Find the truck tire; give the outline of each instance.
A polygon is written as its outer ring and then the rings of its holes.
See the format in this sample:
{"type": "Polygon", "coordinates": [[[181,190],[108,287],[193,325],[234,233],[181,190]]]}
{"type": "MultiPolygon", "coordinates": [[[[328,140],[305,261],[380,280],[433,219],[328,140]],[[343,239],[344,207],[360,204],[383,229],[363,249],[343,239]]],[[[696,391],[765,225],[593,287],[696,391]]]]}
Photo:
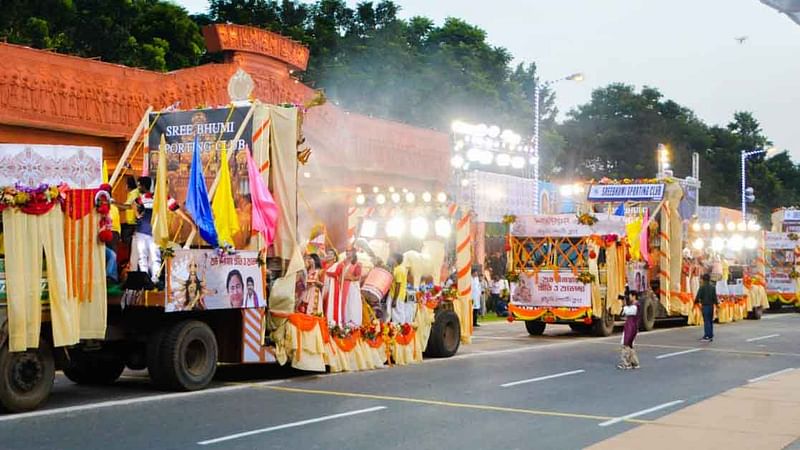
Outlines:
{"type": "Polygon", "coordinates": [[[592,330],[594,335],[600,337],[605,337],[609,336],[613,333],[614,325],[614,317],[608,309],[605,309],[603,313],[603,317],[599,319],[593,321],[592,330]]]}
{"type": "Polygon", "coordinates": [[[166,381],[163,376],[160,365],[160,353],[161,343],[163,339],[165,330],[164,328],[159,328],[152,331],[147,340],[146,355],[146,363],[150,379],[153,385],[160,387],[166,387],[166,381]]]}
{"type": "Polygon", "coordinates": [[[34,410],[44,402],[49,396],[54,382],[55,366],[52,350],[48,342],[40,338],[39,348],[21,352],[10,352],[7,344],[0,345],[0,410],[13,413],[34,410]]]}
{"type": "Polygon", "coordinates": [[[531,336],[538,336],[544,333],[546,327],[546,323],[541,321],[533,320],[526,320],[525,325],[526,329],[531,336]]]}
{"type": "Polygon", "coordinates": [[[192,320],[177,323],[165,330],[158,350],[157,373],[157,382],[160,386],[171,390],[188,391],[204,389],[212,380],[217,368],[218,348],[216,338],[210,327],[204,322],[192,320]]]}
{"type": "Polygon", "coordinates": [[[642,331],[650,331],[654,328],[656,319],[656,304],[653,299],[648,297],[644,297],[641,303],[642,313],[640,317],[639,330],[642,331]]]}
{"type": "Polygon", "coordinates": [[[777,299],[774,301],[770,301],[769,304],[769,310],[772,312],[776,312],[781,310],[783,306],[783,304],[779,298],[775,298],[777,299]]]}
{"type": "Polygon", "coordinates": [[[756,307],[754,307],[748,314],[747,319],[754,320],[761,320],[763,313],[763,308],[760,306],[756,307]]]}
{"type": "Polygon", "coordinates": [[[460,323],[457,315],[454,311],[446,310],[442,310],[437,313],[434,320],[424,355],[432,357],[445,358],[453,356],[458,351],[460,344],[460,323]]]}
{"type": "Polygon", "coordinates": [[[70,361],[63,369],[65,376],[70,380],[78,384],[95,385],[104,385],[114,383],[120,376],[124,370],[125,366],[124,361],[119,357],[115,355],[106,353],[94,352],[97,354],[87,353],[79,350],[70,353],[70,361]]]}

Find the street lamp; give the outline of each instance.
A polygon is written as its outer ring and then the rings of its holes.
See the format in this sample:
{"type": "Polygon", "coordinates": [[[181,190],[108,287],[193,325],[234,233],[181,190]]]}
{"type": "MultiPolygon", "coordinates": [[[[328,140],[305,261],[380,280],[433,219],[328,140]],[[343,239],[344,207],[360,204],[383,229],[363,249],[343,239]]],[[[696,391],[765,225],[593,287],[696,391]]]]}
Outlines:
{"type": "MultiPolygon", "coordinates": [[[[532,157],[530,159],[533,173],[534,193],[534,213],[539,214],[539,188],[538,184],[539,178],[539,139],[540,117],[540,96],[541,90],[538,79],[534,79],[534,125],[532,157]]],[[[583,81],[584,77],[583,73],[575,73],[566,77],[542,83],[545,88],[562,81],[583,81]]]]}
{"type": "Polygon", "coordinates": [[[746,223],[747,222],[746,209],[747,198],[746,175],[746,161],[749,157],[760,154],[765,154],[765,159],[768,159],[773,156],[779,151],[774,147],[767,147],[769,148],[748,151],[744,150],[741,151],[741,203],[742,221],[746,223]]]}

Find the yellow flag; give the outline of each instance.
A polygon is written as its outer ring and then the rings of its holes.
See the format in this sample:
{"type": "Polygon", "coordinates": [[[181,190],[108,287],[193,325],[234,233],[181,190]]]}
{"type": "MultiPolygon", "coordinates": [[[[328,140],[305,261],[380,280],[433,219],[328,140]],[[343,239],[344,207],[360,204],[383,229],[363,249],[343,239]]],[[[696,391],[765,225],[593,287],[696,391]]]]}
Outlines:
{"type": "Polygon", "coordinates": [[[152,217],[152,224],[153,238],[156,244],[160,246],[165,246],[169,240],[167,193],[167,169],[166,146],[164,135],[162,133],[158,156],[158,164],[154,197],[152,217]]]}
{"type": "Polygon", "coordinates": [[[109,182],[108,171],[107,165],[106,161],[103,161],[102,170],[102,183],[106,184],[107,183],[109,182]]]}
{"type": "Polygon", "coordinates": [[[227,153],[224,142],[223,142],[221,154],[219,174],[219,182],[212,201],[212,210],[216,228],[218,235],[220,246],[227,244],[233,245],[233,237],[240,229],[238,217],[233,198],[227,153]]]}

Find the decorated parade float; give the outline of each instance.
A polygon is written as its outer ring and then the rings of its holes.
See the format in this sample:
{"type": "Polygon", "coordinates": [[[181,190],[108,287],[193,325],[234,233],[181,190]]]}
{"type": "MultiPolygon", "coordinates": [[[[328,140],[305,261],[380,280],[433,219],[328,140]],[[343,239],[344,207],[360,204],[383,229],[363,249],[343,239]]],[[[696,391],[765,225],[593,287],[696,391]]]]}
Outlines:
{"type": "MultiPolygon", "coordinates": [[[[589,331],[600,336],[610,335],[623,306],[620,297],[628,291],[637,291],[642,310],[640,328],[649,331],[657,319],[686,317],[691,325],[702,321],[693,302],[701,274],[714,269],[701,241],[695,241],[692,249],[685,229],[690,224],[682,218],[679,210],[685,187],[676,179],[665,177],[660,179],[622,180],[605,179],[589,184],[585,204],[581,204],[576,215],[565,214],[509,217],[510,267],[508,278],[511,283],[512,299],[509,309],[515,319],[524,320],[529,334],[542,334],[548,323],[567,324],[576,331],[589,331]]],[[[763,286],[748,281],[726,299],[717,314],[724,321],[735,320],[753,309],[753,299],[760,307],[763,286]],[[736,303],[739,312],[728,314],[727,302],[736,303]]]]}
{"type": "Polygon", "coordinates": [[[798,295],[800,283],[800,271],[798,271],[798,255],[800,255],[800,210],[789,208],[781,208],[772,212],[772,230],[765,233],[766,286],[770,310],[776,311],[781,309],[785,306],[795,306],[800,309],[800,299],[798,295]]]}
{"type": "Polygon", "coordinates": [[[15,144],[0,147],[4,184],[1,201],[4,244],[0,275],[0,410],[15,411],[33,410],[49,397],[56,368],[81,385],[113,383],[125,369],[147,369],[154,385],[171,390],[203,390],[212,380],[218,363],[288,363],[297,368],[320,371],[360,370],[421,361],[423,355],[446,357],[455,354],[461,341],[469,341],[470,329],[458,297],[467,298],[463,280],[444,289],[441,272],[446,247],[453,249],[452,234],[467,241],[458,261],[467,268],[471,263],[467,233],[450,233],[454,222],[467,229],[469,217],[460,218],[439,195],[435,207],[407,208],[408,224],[396,216],[390,223],[411,229],[411,243],[372,233],[366,220],[360,221],[360,239],[351,241],[339,259],[322,231],[306,245],[298,237],[298,172],[311,156],[301,131],[306,110],[324,102],[321,94],[303,104],[270,105],[249,98],[253,82],[241,69],[229,82],[231,105],[191,110],[146,111],[111,176],[107,176],[101,148],[15,144]],[[385,265],[404,266],[409,281],[401,315],[390,321],[375,313],[394,281],[385,265]],[[123,172],[136,157],[143,161],[143,173],[124,202],[110,196],[116,186],[124,186],[123,172]],[[391,258],[387,251],[402,253],[400,258],[391,258]]]}

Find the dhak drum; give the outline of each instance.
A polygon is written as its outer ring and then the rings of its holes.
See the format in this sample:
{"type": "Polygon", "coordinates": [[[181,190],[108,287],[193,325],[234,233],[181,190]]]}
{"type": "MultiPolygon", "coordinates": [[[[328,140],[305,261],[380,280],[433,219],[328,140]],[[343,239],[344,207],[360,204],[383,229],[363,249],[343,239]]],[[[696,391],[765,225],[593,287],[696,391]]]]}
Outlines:
{"type": "Polygon", "coordinates": [[[378,305],[380,301],[389,291],[393,281],[393,277],[390,272],[382,268],[378,268],[376,267],[369,271],[361,289],[362,294],[370,305],[378,305]]]}

